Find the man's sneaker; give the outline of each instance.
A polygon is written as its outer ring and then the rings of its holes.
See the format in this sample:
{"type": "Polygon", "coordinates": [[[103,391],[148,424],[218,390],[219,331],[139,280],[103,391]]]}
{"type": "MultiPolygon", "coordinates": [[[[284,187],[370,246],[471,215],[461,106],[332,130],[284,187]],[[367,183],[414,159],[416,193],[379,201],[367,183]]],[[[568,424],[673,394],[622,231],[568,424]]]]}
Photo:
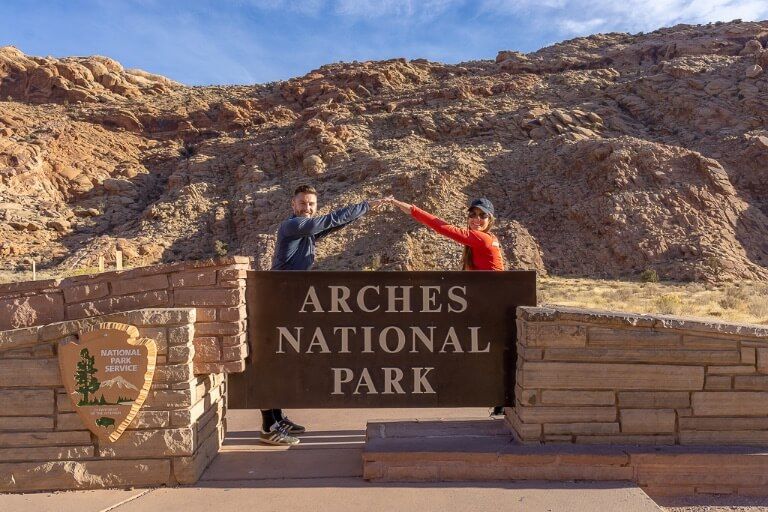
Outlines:
{"type": "Polygon", "coordinates": [[[494,416],[501,416],[505,414],[503,406],[496,406],[491,409],[489,416],[493,417],[494,416]]]}
{"type": "Polygon", "coordinates": [[[287,432],[292,435],[301,434],[305,432],[306,430],[304,426],[295,423],[291,421],[288,417],[284,417],[280,422],[282,424],[287,426],[287,432]]]}
{"type": "Polygon", "coordinates": [[[259,441],[266,444],[290,446],[299,444],[301,440],[288,434],[288,426],[276,423],[269,432],[263,432],[260,434],[259,441]]]}

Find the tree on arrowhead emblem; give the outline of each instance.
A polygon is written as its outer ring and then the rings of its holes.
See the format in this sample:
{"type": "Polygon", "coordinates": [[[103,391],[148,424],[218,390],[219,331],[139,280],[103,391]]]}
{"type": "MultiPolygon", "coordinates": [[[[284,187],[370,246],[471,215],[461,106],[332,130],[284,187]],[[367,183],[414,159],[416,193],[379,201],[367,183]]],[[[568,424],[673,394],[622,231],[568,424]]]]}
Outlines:
{"type": "Polygon", "coordinates": [[[92,405],[88,399],[90,393],[94,393],[99,389],[100,383],[94,374],[98,371],[94,366],[95,358],[89,354],[88,348],[83,348],[80,352],[81,360],[77,362],[77,369],[75,373],[75,382],[78,387],[74,388],[82,395],[82,399],[79,401],[78,406],[87,405],[92,405]]]}

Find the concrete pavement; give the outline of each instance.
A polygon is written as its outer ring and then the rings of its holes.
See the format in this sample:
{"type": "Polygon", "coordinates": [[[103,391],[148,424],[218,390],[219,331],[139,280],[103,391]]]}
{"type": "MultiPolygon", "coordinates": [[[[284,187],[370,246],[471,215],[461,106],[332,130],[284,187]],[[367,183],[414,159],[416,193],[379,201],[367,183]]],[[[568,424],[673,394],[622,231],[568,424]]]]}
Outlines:
{"type": "Polygon", "coordinates": [[[0,510],[11,512],[107,512],[161,511],[208,512],[230,507],[234,510],[339,512],[382,511],[507,511],[599,511],[648,512],[661,510],[644,492],[632,484],[521,482],[391,484],[369,483],[362,480],[362,449],[364,444],[366,421],[377,419],[422,419],[484,417],[487,409],[379,409],[290,411],[293,420],[308,426],[309,430],[298,447],[290,448],[264,446],[257,441],[261,418],[258,411],[228,411],[228,435],[220,454],[195,486],[144,490],[83,491],[0,496],[0,510]]]}

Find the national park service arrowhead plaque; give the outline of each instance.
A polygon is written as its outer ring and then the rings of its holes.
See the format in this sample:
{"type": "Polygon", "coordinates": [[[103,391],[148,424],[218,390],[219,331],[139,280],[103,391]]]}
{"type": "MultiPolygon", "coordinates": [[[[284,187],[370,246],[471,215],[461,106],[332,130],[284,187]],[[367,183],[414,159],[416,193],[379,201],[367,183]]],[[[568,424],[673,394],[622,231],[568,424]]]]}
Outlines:
{"type": "Polygon", "coordinates": [[[154,340],[140,337],[137,327],[124,324],[109,322],[96,325],[80,333],[78,342],[61,342],[58,349],[59,363],[64,384],[77,412],[88,429],[103,440],[116,441],[130,424],[147,398],[154,374],[157,352],[157,346],[154,340]]]}

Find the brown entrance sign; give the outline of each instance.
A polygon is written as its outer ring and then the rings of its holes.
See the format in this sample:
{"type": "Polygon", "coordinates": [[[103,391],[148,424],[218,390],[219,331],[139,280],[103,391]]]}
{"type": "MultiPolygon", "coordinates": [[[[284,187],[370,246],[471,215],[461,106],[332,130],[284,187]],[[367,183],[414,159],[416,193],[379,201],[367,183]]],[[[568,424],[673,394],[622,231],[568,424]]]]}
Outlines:
{"type": "Polygon", "coordinates": [[[157,348],[154,340],[139,337],[139,331],[135,326],[110,322],[99,324],[88,330],[80,333],[78,342],[62,342],[58,349],[60,369],[66,390],[86,427],[103,440],[116,441],[130,424],[147,398],[155,370],[157,348]]]}
{"type": "Polygon", "coordinates": [[[245,374],[230,376],[229,400],[231,408],[404,407],[486,406],[513,403],[516,324],[515,307],[536,304],[535,271],[488,272],[249,272],[246,291],[251,355],[245,374]]]}

